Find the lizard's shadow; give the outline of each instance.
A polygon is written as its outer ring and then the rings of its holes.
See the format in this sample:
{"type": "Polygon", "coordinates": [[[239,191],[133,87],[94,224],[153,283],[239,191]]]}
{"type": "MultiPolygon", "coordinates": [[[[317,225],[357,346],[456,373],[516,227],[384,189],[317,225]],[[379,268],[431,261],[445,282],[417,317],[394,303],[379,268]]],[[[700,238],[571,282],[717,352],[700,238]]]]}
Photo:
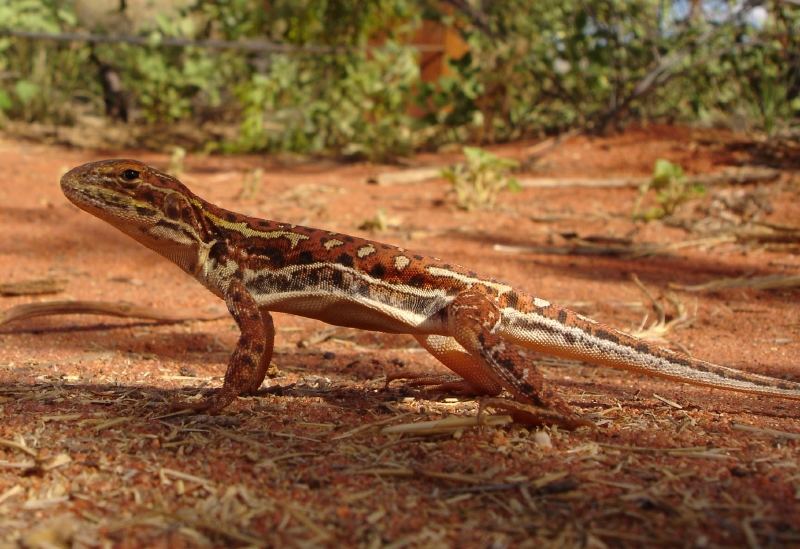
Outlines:
{"type": "MultiPolygon", "coordinates": [[[[311,402],[323,401],[332,411],[332,423],[344,415],[370,416],[380,411],[398,414],[396,405],[411,396],[416,406],[429,411],[437,407],[444,416],[452,412],[452,403],[442,404],[439,398],[447,395],[433,393],[395,381],[387,387],[379,379],[349,387],[340,383],[317,386],[304,382],[274,382],[270,387],[263,387],[254,395],[240,398],[218,415],[173,412],[175,402],[188,403],[218,387],[219,383],[208,384],[199,379],[197,386],[174,388],[134,385],[75,383],[0,383],[0,398],[5,397],[6,413],[13,417],[78,413],[91,417],[102,411],[104,416],[137,418],[145,422],[196,422],[212,425],[235,426],[256,417],[267,424],[275,420],[285,426],[291,424],[286,417],[295,417],[302,423],[303,412],[311,402]],[[287,409],[296,408],[295,412],[287,414],[287,409]]],[[[765,399],[753,395],[729,394],[724,391],[689,386],[666,389],[659,387],[660,399],[651,398],[649,390],[643,395],[616,384],[595,379],[559,381],[558,385],[571,405],[583,413],[598,413],[615,408],[621,410],[637,410],[645,414],[670,407],[664,400],[677,400],[685,412],[700,411],[728,417],[730,421],[741,415],[800,420],[800,412],[792,401],[765,399]]],[[[351,421],[342,428],[359,426],[351,421]]],[[[375,421],[371,416],[364,422],[375,421]]]]}

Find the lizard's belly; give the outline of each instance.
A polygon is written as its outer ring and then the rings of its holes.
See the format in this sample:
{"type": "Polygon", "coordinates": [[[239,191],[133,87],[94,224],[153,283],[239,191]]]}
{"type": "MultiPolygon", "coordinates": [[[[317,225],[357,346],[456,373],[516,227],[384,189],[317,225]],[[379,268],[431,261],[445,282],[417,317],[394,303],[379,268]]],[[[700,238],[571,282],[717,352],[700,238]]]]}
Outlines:
{"type": "Polygon", "coordinates": [[[283,312],[320,320],[333,325],[392,333],[425,334],[444,333],[444,321],[440,310],[417,312],[375,301],[346,298],[325,293],[315,295],[304,292],[303,295],[268,295],[257,297],[258,304],[271,311],[283,312]]]}
{"type": "Polygon", "coordinates": [[[446,322],[446,307],[453,299],[442,289],[416,290],[412,291],[401,285],[391,284],[347,267],[330,264],[310,265],[292,266],[277,270],[245,271],[243,278],[245,285],[258,304],[268,310],[288,313],[317,319],[334,325],[386,332],[417,334],[440,334],[446,322]]]}

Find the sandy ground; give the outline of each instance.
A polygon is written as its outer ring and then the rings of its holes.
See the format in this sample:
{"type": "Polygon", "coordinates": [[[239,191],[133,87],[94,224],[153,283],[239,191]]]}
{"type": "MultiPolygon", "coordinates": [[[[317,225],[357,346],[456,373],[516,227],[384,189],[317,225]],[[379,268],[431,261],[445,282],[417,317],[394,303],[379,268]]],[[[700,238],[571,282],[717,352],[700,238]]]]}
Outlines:
{"type": "MultiPolygon", "coordinates": [[[[477,414],[475,401],[432,395],[397,382],[384,388],[386,373],[435,371],[439,366],[408,337],[334,328],[300,317],[276,315],[275,364],[279,371],[258,396],[240,399],[218,416],[164,417],[173,398],[190,399],[219,384],[238,334],[231,318],[170,324],[99,316],[50,316],[6,324],[0,331],[0,545],[169,547],[286,545],[431,546],[620,546],[775,547],[800,546],[800,408],[797,402],[749,397],[543,358],[545,374],[569,402],[599,425],[595,431],[535,430],[517,425],[485,426],[436,435],[385,433],[384,426],[477,414]]],[[[630,278],[635,273],[661,304],[670,290],[693,321],[664,334],[666,344],[710,361],[800,382],[800,289],[737,289],[697,292],[669,288],[733,277],[799,274],[798,246],[712,241],[635,258],[577,253],[569,235],[668,245],[703,237],[659,222],[634,224],[629,216],[637,196],[634,188],[530,189],[502,195],[494,211],[457,211],[443,180],[384,186],[367,184],[368,177],[396,167],[242,157],[188,156],[182,180],[204,198],[242,213],[365,236],[452,260],[618,328],[630,330],[653,318],[649,300],[630,278]],[[390,227],[374,234],[358,228],[382,209],[390,227]]],[[[84,151],[18,141],[0,137],[0,284],[48,278],[66,281],[57,295],[0,296],[0,310],[27,303],[61,300],[127,301],[196,318],[225,311],[222,303],[168,262],[67,202],[56,183],[66,170],[85,161],[130,156],[166,168],[169,156],[137,151],[84,151]]],[[[575,137],[544,155],[524,177],[618,177],[650,175],[656,158],[669,158],[694,174],[771,160],[742,137],[721,132],[655,127],[600,139],[575,137]]],[[[773,225],[798,227],[800,188],[796,163],[784,161],[779,179],[758,187],[761,198],[773,207],[759,219],[773,225]]],[[[683,211],[696,219],[721,193],[754,192],[752,186],[715,186],[683,211]]],[[[453,154],[412,158],[413,165],[430,165],[452,160],[453,154]]],[[[507,156],[522,157],[528,143],[492,149],[507,156]]]]}

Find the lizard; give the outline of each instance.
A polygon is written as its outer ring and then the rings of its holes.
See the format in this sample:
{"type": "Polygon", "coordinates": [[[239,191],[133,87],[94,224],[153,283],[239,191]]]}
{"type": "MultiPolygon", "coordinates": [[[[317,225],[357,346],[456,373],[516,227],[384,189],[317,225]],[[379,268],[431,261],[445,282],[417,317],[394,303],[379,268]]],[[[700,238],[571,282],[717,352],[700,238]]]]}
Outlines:
{"type": "Polygon", "coordinates": [[[459,394],[495,397],[505,390],[512,396],[505,408],[534,412],[514,415],[530,423],[554,423],[572,427],[588,424],[544,380],[529,351],[563,357],[696,385],[767,396],[800,400],[800,382],[769,377],[707,362],[645,341],[463,267],[390,245],[345,234],[252,217],[224,209],[197,196],[177,179],[137,160],[118,159],[93,162],[74,168],[61,178],[60,185],[67,198],[80,208],[105,221],[171,261],[225,302],[241,333],[226,370],[222,386],[187,408],[212,414],[218,413],[241,395],[255,393],[262,384],[272,357],[275,332],[270,312],[282,312],[317,319],[333,325],[391,333],[409,334],[456,376],[422,376],[418,383],[459,394]]]}

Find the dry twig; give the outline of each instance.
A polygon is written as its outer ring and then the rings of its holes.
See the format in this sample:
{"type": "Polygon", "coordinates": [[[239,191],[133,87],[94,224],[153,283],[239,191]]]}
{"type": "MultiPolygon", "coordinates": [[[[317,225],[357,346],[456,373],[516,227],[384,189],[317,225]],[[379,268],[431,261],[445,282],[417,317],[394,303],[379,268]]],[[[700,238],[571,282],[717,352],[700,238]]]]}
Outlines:
{"type": "Polygon", "coordinates": [[[438,420],[403,424],[386,427],[380,431],[384,434],[403,434],[426,435],[452,434],[467,428],[481,425],[492,426],[497,426],[507,424],[513,421],[510,415],[496,415],[481,417],[477,416],[469,417],[451,416],[444,419],[438,420]]]}
{"type": "Polygon", "coordinates": [[[675,309],[677,314],[674,318],[667,320],[666,312],[664,308],[653,296],[640,280],[636,274],[631,274],[631,279],[649,300],[656,314],[657,318],[649,327],[645,327],[647,316],[643,318],[639,328],[630,332],[635,336],[645,340],[659,341],[663,340],[666,335],[675,328],[689,324],[694,320],[688,314],[684,305],[676,296],[670,293],[665,296],[675,309]]]}
{"type": "Polygon", "coordinates": [[[727,278],[715,279],[702,284],[692,285],[686,285],[670,284],[671,287],[682,290],[692,292],[715,291],[724,289],[741,288],[746,288],[759,290],[776,289],[784,289],[800,287],[800,275],[765,275],[767,276],[727,278]]]}
{"type": "Polygon", "coordinates": [[[160,322],[173,323],[191,321],[205,321],[219,319],[228,315],[224,314],[189,316],[160,311],[153,308],[124,302],[86,301],[78,300],[74,301],[57,301],[23,304],[12,307],[0,313],[0,326],[12,322],[45,316],[79,314],[102,315],[130,318],[140,318],[160,322]]]}
{"type": "Polygon", "coordinates": [[[35,295],[58,293],[65,289],[67,281],[62,279],[46,278],[48,279],[38,279],[16,282],[4,283],[0,284],[0,295],[5,296],[12,296],[35,295]]]}
{"type": "Polygon", "coordinates": [[[761,428],[745,424],[733,423],[730,427],[735,430],[768,436],[793,440],[800,440],[800,433],[796,433],[767,428],[761,428]]]}

